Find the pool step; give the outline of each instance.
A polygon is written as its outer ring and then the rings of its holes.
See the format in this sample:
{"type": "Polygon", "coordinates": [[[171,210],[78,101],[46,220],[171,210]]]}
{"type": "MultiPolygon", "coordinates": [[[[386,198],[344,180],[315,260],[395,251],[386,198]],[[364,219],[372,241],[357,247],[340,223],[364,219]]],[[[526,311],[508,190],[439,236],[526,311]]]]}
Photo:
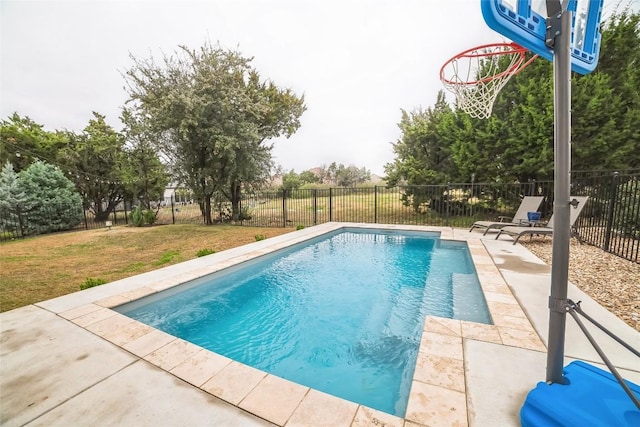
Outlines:
{"type": "Polygon", "coordinates": [[[489,318],[485,300],[475,274],[452,273],[452,286],[453,314],[455,319],[463,320],[481,323],[491,323],[489,318]]]}

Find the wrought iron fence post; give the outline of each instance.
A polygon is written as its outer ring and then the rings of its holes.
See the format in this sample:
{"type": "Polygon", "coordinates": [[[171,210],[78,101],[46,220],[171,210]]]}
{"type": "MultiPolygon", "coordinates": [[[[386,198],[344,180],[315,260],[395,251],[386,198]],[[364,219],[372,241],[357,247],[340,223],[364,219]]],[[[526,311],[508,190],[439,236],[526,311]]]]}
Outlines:
{"type": "Polygon", "coordinates": [[[283,228],[287,227],[286,226],[287,217],[286,204],[286,200],[287,190],[285,189],[283,189],[282,195],[283,193],[282,204],[282,208],[283,216],[282,214],[283,220],[283,228]]]}
{"type": "Polygon", "coordinates": [[[24,237],[24,230],[22,217],[19,205],[16,205],[16,211],[18,219],[18,224],[20,232],[20,237],[24,237]]]}
{"type": "Polygon", "coordinates": [[[316,225],[317,225],[317,189],[313,189],[313,224],[316,225]]]}
{"type": "Polygon", "coordinates": [[[535,180],[533,180],[529,179],[529,186],[527,194],[524,195],[526,196],[530,196],[534,195],[534,190],[535,180]]]}
{"type": "Polygon", "coordinates": [[[617,189],[619,181],[619,173],[614,171],[612,178],[610,190],[610,196],[607,217],[607,222],[605,234],[605,241],[602,249],[608,252],[610,248],[610,243],[612,230],[613,226],[615,205],[617,194],[617,189]]]}
{"type": "Polygon", "coordinates": [[[447,196],[445,200],[444,200],[446,204],[445,219],[445,225],[448,226],[450,225],[450,215],[451,195],[451,189],[450,182],[447,182],[447,192],[446,190],[447,196]]]}
{"type": "Polygon", "coordinates": [[[333,202],[332,195],[332,189],[330,186],[329,191],[329,221],[331,222],[333,221],[332,210],[332,200],[333,202]]]}
{"type": "Polygon", "coordinates": [[[473,213],[474,193],[474,187],[475,177],[475,173],[472,173],[471,176],[470,196],[469,202],[469,209],[470,217],[473,218],[473,213]]]}
{"type": "Polygon", "coordinates": [[[376,184],[374,187],[374,223],[378,223],[377,203],[378,195],[377,189],[378,187],[376,184]]]}
{"type": "Polygon", "coordinates": [[[172,224],[175,224],[175,211],[174,196],[172,193],[171,198],[171,206],[172,220],[172,224]]]}

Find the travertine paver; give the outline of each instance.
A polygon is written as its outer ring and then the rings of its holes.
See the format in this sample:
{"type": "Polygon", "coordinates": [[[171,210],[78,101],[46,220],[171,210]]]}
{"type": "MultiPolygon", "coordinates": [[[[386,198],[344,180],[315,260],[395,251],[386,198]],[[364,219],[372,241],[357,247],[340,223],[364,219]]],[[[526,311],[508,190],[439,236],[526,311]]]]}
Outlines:
{"type": "Polygon", "coordinates": [[[532,328],[531,324],[527,318],[523,317],[517,317],[501,315],[496,315],[493,320],[494,325],[502,327],[512,328],[514,329],[531,330],[532,328]]]}
{"type": "Polygon", "coordinates": [[[175,280],[176,279],[166,279],[164,280],[158,281],[148,285],[150,288],[158,292],[174,287],[178,285],[175,280]]]}
{"type": "Polygon", "coordinates": [[[500,335],[498,331],[496,326],[470,322],[462,321],[461,324],[463,337],[467,339],[472,339],[481,341],[497,343],[501,343],[500,335]]]}
{"type": "Polygon", "coordinates": [[[71,320],[77,325],[85,328],[92,324],[103,320],[113,316],[118,313],[106,308],[100,308],[100,309],[90,312],[87,314],[77,317],[71,320]]]}
{"type": "Polygon", "coordinates": [[[418,381],[462,392],[465,392],[464,371],[464,367],[463,360],[439,356],[422,352],[418,353],[414,375],[414,381],[418,381]]]}
{"type": "Polygon", "coordinates": [[[503,293],[487,291],[484,291],[485,301],[498,302],[517,305],[517,301],[513,295],[509,293],[503,293]]]}
{"type": "Polygon", "coordinates": [[[359,406],[354,419],[350,427],[367,427],[371,426],[382,427],[401,427],[405,426],[404,419],[379,411],[360,405],[362,406],[359,406]]]}
{"type": "Polygon", "coordinates": [[[123,348],[140,357],[144,357],[164,346],[177,339],[177,338],[159,330],[154,329],[150,332],[123,345],[123,348]]]}
{"type": "Polygon", "coordinates": [[[226,366],[232,362],[232,360],[216,353],[204,349],[188,358],[169,371],[171,373],[192,384],[199,387],[211,378],[226,366]]]}
{"type": "Polygon", "coordinates": [[[281,426],[284,425],[291,416],[309,390],[309,388],[273,375],[267,375],[239,404],[240,407],[262,418],[281,426]]]}
{"type": "Polygon", "coordinates": [[[90,331],[99,336],[104,336],[109,333],[113,333],[122,329],[128,325],[134,322],[134,320],[130,318],[117,313],[112,316],[110,316],[100,321],[90,324],[85,328],[90,331]]]}
{"type": "Polygon", "coordinates": [[[492,316],[498,315],[502,315],[516,317],[525,317],[525,316],[519,304],[515,303],[506,303],[490,301],[486,301],[492,316]]]}
{"type": "Polygon", "coordinates": [[[209,380],[201,386],[202,389],[232,404],[237,405],[250,393],[267,374],[264,372],[235,361],[225,367],[209,380]]]}
{"type": "Polygon", "coordinates": [[[478,275],[481,287],[484,292],[490,292],[511,294],[511,292],[501,277],[496,277],[493,275],[482,275],[478,275]]]}
{"type": "Polygon", "coordinates": [[[462,338],[453,336],[442,335],[429,332],[423,332],[419,351],[435,355],[463,360],[462,338]]]}
{"type": "Polygon", "coordinates": [[[156,290],[145,286],[120,294],[120,296],[129,301],[131,301],[142,298],[149,295],[153,294],[157,292],[156,290]]]}
{"type": "Polygon", "coordinates": [[[445,322],[445,320],[451,320],[432,316],[427,316],[423,329],[423,332],[429,332],[444,335],[448,335],[456,337],[461,337],[461,329],[459,323],[459,321],[453,321],[458,323],[457,325],[454,323],[449,322],[445,322]]]}
{"type": "Polygon", "coordinates": [[[467,426],[466,396],[464,392],[460,392],[441,387],[423,383],[418,381],[413,381],[405,418],[411,421],[434,427],[449,427],[453,426],[462,427],[467,426]]]}
{"type": "Polygon", "coordinates": [[[499,271],[494,264],[480,264],[475,266],[478,273],[479,274],[498,274],[499,276],[499,271]]]}
{"type": "Polygon", "coordinates": [[[202,348],[179,338],[162,347],[156,350],[144,357],[145,360],[165,370],[169,371],[182,362],[202,350],[202,348]]]}
{"type": "Polygon", "coordinates": [[[119,346],[123,346],[153,331],[153,328],[138,321],[134,321],[125,325],[124,327],[105,333],[102,337],[107,340],[119,346]]]}
{"type": "Polygon", "coordinates": [[[463,345],[464,330],[462,321],[429,316],[426,319],[419,350],[405,418],[413,422],[428,426],[437,425],[467,425],[458,423],[462,420],[466,423],[465,379],[463,345]],[[460,406],[461,398],[464,404],[460,406]],[[447,414],[444,419],[441,414],[447,414]]]}
{"type": "Polygon", "coordinates": [[[60,316],[66,319],[70,320],[92,313],[101,309],[100,305],[92,304],[88,304],[63,312],[59,313],[59,317],[60,316]]]}
{"type": "Polygon", "coordinates": [[[428,316],[425,321],[425,325],[423,329],[424,332],[431,332],[438,333],[444,335],[449,335],[458,337],[462,336],[462,332],[460,322],[460,320],[437,317],[432,316],[428,316]]]}
{"type": "Polygon", "coordinates": [[[493,264],[492,258],[487,254],[483,246],[481,249],[470,248],[473,260],[475,265],[485,265],[492,266],[493,264]]]}
{"type": "Polygon", "coordinates": [[[291,427],[325,426],[342,427],[349,427],[354,420],[358,405],[348,401],[336,398],[332,396],[310,388],[307,394],[293,414],[286,426],[291,427]]]}
{"type": "Polygon", "coordinates": [[[96,304],[102,307],[109,308],[113,308],[131,301],[131,300],[119,294],[95,301],[95,305],[96,304]]]}
{"type": "Polygon", "coordinates": [[[513,329],[509,328],[497,327],[504,345],[512,346],[539,351],[546,351],[546,348],[535,331],[532,329],[528,331],[526,330],[513,329]]]}

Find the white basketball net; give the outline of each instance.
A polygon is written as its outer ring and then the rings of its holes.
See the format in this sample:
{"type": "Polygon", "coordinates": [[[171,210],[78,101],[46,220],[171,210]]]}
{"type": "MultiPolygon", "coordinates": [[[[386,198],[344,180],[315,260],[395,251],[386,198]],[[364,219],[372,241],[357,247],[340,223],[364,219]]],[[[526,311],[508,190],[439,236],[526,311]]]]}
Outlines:
{"type": "Polygon", "coordinates": [[[500,90],[505,86],[509,79],[525,66],[525,50],[516,45],[503,43],[494,45],[489,45],[469,50],[448,61],[441,69],[440,77],[446,89],[455,94],[458,107],[473,117],[483,119],[490,117],[495,100],[500,90]]]}

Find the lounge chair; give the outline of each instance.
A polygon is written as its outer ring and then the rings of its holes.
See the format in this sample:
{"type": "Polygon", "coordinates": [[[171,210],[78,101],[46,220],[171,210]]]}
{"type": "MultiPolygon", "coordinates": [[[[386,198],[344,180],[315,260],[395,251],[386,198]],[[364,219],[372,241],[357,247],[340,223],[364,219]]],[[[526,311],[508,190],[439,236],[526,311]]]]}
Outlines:
{"type": "Polygon", "coordinates": [[[506,226],[519,226],[528,221],[527,212],[536,212],[543,199],[543,196],[525,196],[523,199],[516,213],[512,219],[508,221],[509,217],[499,216],[500,221],[496,222],[492,221],[476,221],[471,227],[469,231],[471,232],[474,228],[485,228],[483,235],[486,235],[489,230],[494,229],[500,229],[506,226]]]}
{"type": "MultiPolygon", "coordinates": [[[[552,215],[546,227],[526,226],[508,226],[501,228],[496,237],[497,240],[502,234],[507,234],[515,238],[513,244],[515,245],[522,236],[527,235],[533,236],[534,235],[553,235],[553,221],[554,215],[552,215]]],[[[570,226],[573,230],[574,224],[588,200],[588,197],[571,197],[571,201],[574,199],[578,201],[578,206],[574,207],[570,207],[570,226]]]]}

